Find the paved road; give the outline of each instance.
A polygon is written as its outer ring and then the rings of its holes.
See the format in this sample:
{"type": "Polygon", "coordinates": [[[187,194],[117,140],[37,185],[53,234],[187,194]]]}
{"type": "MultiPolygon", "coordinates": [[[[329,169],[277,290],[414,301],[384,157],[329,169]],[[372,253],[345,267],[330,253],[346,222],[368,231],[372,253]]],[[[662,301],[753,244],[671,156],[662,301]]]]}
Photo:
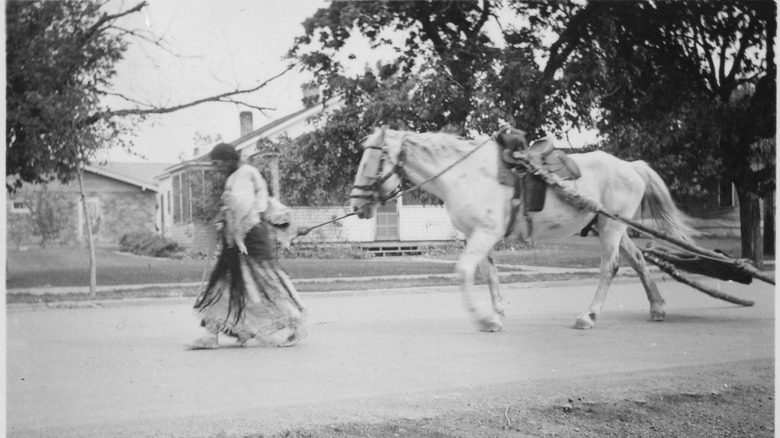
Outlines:
{"type": "Polygon", "coordinates": [[[633,279],[615,283],[596,329],[586,332],[569,329],[575,317],[590,302],[596,281],[505,285],[509,304],[504,333],[479,333],[465,314],[456,287],[353,293],[305,294],[310,311],[309,337],[296,348],[226,348],[214,351],[185,351],[183,342],[201,335],[188,300],[170,299],[103,303],[103,307],[51,309],[44,307],[10,306],[7,315],[7,434],[12,437],[119,436],[242,436],[321,424],[430,416],[445,410],[468,409],[469,396],[479,392],[486,396],[496,391],[541,392],[610,376],[664,372],[672,376],[678,369],[690,371],[700,367],[774,358],[774,287],[761,283],[743,286],[707,281],[709,285],[757,302],[755,307],[743,308],[719,301],[671,281],[659,284],[667,302],[667,322],[647,323],[648,306],[639,282],[633,279]]]}

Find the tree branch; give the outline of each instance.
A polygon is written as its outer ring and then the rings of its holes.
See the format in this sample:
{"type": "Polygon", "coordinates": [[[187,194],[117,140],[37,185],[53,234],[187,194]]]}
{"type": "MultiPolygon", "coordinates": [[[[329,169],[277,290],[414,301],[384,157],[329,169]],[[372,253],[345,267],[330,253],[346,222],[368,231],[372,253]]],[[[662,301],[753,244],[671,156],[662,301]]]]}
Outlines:
{"type": "Polygon", "coordinates": [[[589,2],[583,9],[576,13],[565,30],[556,42],[552,44],[549,51],[550,55],[543,72],[543,80],[547,81],[553,78],[557,70],[561,68],[563,64],[574,50],[578,41],[582,39],[583,34],[592,19],[598,15],[599,10],[596,3],[589,2]]]}
{"type": "Polygon", "coordinates": [[[235,102],[227,98],[238,95],[252,93],[264,87],[272,81],[284,75],[296,66],[296,64],[290,64],[285,70],[254,87],[247,89],[241,89],[195,100],[190,102],[169,107],[143,109],[139,108],[134,108],[118,110],[112,110],[102,111],[91,115],[82,121],[82,125],[86,126],[94,124],[101,120],[106,120],[115,117],[120,117],[134,115],[166,114],[210,102],[235,102]]]}
{"type": "Polygon", "coordinates": [[[427,15],[420,15],[419,21],[426,36],[430,39],[433,44],[435,51],[441,55],[442,55],[444,51],[445,45],[433,23],[430,20],[427,15]]]}
{"type": "Polygon", "coordinates": [[[219,100],[219,102],[239,104],[250,108],[256,109],[259,111],[263,112],[269,110],[276,110],[276,108],[266,107],[259,106],[248,103],[244,101],[237,100],[228,98],[224,98],[219,100]]]}
{"type": "Polygon", "coordinates": [[[718,95],[719,86],[716,74],[716,69],[709,45],[706,40],[706,33],[701,23],[701,18],[695,22],[694,29],[697,31],[696,34],[700,39],[700,41],[697,40],[698,45],[703,49],[703,56],[706,60],[710,70],[705,75],[707,82],[709,85],[712,92],[718,95]]]}
{"type": "Polygon", "coordinates": [[[146,102],[142,102],[126,96],[121,93],[112,92],[104,91],[99,91],[100,94],[107,96],[112,96],[117,97],[126,101],[129,102],[139,105],[154,106],[150,103],[146,102]]]}
{"type": "Polygon", "coordinates": [[[490,4],[488,0],[483,0],[482,5],[482,12],[478,21],[474,25],[467,33],[468,37],[473,37],[479,32],[486,22],[491,15],[490,10],[490,4]]]}
{"type": "MultiPolygon", "coordinates": [[[[757,25],[758,19],[754,16],[752,16],[747,30],[745,31],[740,39],[740,46],[736,57],[733,62],[731,70],[726,78],[727,84],[735,84],[736,73],[741,69],[741,64],[744,59],[746,51],[750,44],[749,38],[752,36],[757,25]]],[[[767,44],[771,44],[771,40],[767,40],[767,44]]]]}
{"type": "Polygon", "coordinates": [[[142,1],[142,2],[132,8],[125,11],[122,11],[116,14],[109,15],[104,13],[85,33],[82,38],[83,41],[86,41],[90,39],[95,35],[99,33],[100,29],[105,23],[113,21],[124,16],[129,15],[133,13],[138,12],[147,5],[146,1],[142,1]]]}
{"type": "MultiPolygon", "coordinates": [[[[718,78],[720,83],[723,88],[726,83],[726,76],[725,72],[726,66],[726,57],[727,48],[729,44],[728,38],[724,37],[720,49],[719,61],[718,72],[718,78]]],[[[729,20],[735,18],[732,14],[728,19],[724,20],[728,23],[729,20]]]]}

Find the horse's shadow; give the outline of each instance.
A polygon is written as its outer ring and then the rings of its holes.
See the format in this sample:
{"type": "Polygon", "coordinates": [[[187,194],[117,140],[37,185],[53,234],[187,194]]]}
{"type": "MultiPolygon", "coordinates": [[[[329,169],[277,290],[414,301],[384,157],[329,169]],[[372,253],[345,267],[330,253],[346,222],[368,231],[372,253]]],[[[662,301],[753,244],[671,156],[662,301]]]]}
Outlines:
{"type": "MultiPolygon", "coordinates": [[[[721,306],[715,307],[702,308],[698,314],[696,309],[692,309],[682,312],[677,312],[673,311],[667,312],[665,319],[659,322],[653,322],[653,324],[706,324],[716,322],[720,323],[744,321],[744,318],[739,315],[730,315],[722,313],[722,311],[736,311],[743,308],[743,306],[721,306]],[[711,313],[715,311],[719,313],[711,313]]],[[[606,314],[602,317],[605,321],[611,321],[623,323],[633,323],[642,322],[651,323],[646,315],[642,314],[643,319],[637,320],[637,313],[629,312],[616,312],[606,314]]]]}

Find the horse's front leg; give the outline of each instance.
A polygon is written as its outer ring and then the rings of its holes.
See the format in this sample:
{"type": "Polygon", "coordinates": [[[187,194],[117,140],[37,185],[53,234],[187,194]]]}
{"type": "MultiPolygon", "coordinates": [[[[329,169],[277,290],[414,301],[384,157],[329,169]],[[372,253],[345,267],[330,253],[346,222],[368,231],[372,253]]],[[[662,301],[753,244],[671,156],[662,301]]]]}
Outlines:
{"type": "Polygon", "coordinates": [[[501,293],[498,272],[492,257],[488,254],[479,265],[480,270],[486,278],[490,293],[493,312],[501,317],[505,317],[505,306],[503,302],[503,296],[501,293]]]}
{"type": "Polygon", "coordinates": [[[621,237],[625,232],[625,226],[619,223],[601,216],[599,218],[599,236],[601,248],[601,257],[599,281],[595,295],[587,311],[579,315],[575,321],[573,328],[580,329],[592,329],[600,314],[610,286],[617,273],[619,266],[619,246],[621,237]]]}
{"type": "Polygon", "coordinates": [[[462,298],[467,311],[473,315],[481,331],[495,332],[503,330],[503,325],[500,317],[494,306],[494,311],[488,316],[480,316],[474,304],[472,293],[476,269],[486,258],[493,246],[500,238],[484,232],[475,231],[469,237],[464,250],[456,265],[456,273],[461,281],[462,293],[462,298]]]}

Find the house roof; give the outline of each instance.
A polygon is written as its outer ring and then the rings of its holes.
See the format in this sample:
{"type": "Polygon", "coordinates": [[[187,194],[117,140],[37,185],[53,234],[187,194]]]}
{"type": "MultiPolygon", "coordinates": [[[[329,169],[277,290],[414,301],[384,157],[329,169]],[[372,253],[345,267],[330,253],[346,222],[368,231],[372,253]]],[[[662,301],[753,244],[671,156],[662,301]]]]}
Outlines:
{"type": "MultiPolygon", "coordinates": [[[[273,121],[234,140],[228,143],[235,147],[239,152],[254,143],[246,143],[251,140],[263,138],[277,130],[280,130],[302,119],[307,119],[323,112],[326,108],[337,105],[344,99],[340,96],[336,96],[323,103],[304,108],[273,121]]],[[[157,174],[157,180],[164,179],[167,175],[185,167],[195,164],[200,164],[208,160],[208,152],[194,159],[171,165],[157,174]]]]}
{"type": "Polygon", "coordinates": [[[248,133],[241,137],[231,142],[232,145],[237,147],[242,143],[249,139],[256,138],[278,126],[282,125],[286,122],[293,119],[302,114],[310,110],[312,108],[304,108],[267,124],[258,129],[248,133]]]}
{"type": "Polygon", "coordinates": [[[119,162],[114,162],[110,163],[106,163],[87,165],[84,170],[100,175],[137,186],[144,190],[148,190],[157,191],[157,182],[154,177],[159,174],[172,165],[171,163],[141,163],[119,162]]]}

